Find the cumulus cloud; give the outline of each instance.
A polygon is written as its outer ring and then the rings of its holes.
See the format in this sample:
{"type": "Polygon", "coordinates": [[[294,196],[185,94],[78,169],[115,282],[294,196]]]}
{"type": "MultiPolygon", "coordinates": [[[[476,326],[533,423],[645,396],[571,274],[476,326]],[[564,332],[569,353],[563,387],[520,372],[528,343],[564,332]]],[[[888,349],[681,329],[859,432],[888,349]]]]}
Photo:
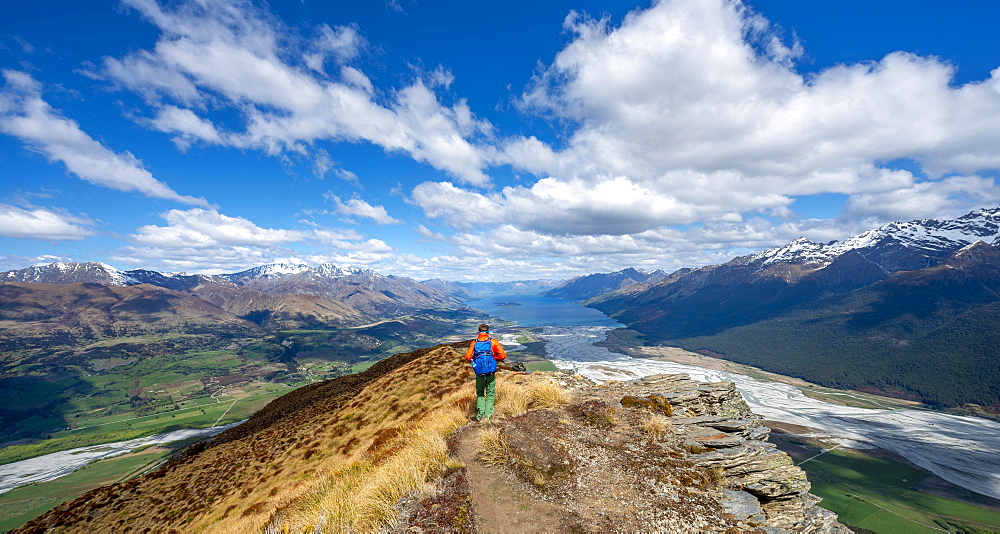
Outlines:
{"type": "Polygon", "coordinates": [[[70,173],[93,184],[122,191],[135,191],[149,197],[171,200],[187,204],[207,206],[207,202],[203,199],[178,194],[144,168],[141,161],[128,152],[115,153],[94,139],[81,129],[78,123],[61,115],[42,99],[41,85],[27,73],[4,69],[3,74],[6,84],[0,91],[0,131],[19,138],[30,148],[46,156],[53,162],[61,162],[70,173]]]}
{"type": "Polygon", "coordinates": [[[737,0],[664,0],[629,14],[620,24],[571,12],[564,26],[574,37],[536,77],[520,96],[521,111],[560,120],[570,131],[561,144],[550,144],[531,136],[505,138],[497,143],[496,161],[536,175],[536,180],[487,193],[450,182],[424,182],[413,189],[410,200],[427,215],[463,232],[451,239],[460,248],[481,240],[500,253],[564,259],[569,264],[590,254],[616,258],[621,267],[631,258],[661,258],[669,266],[679,257],[697,266],[744,251],[775,245],[803,235],[821,241],[841,238],[891,220],[953,216],[1000,201],[995,180],[975,173],[1000,168],[1000,103],[1000,68],[983,82],[955,85],[953,66],[938,59],[898,51],[868,62],[830,67],[807,77],[796,72],[795,60],[805,52],[799,42],[785,43],[767,20],[737,0]],[[847,196],[842,215],[832,220],[799,219],[791,209],[797,198],[833,193],[847,196]],[[902,160],[912,172],[885,163],[902,160]]]}
{"type": "MultiPolygon", "coordinates": [[[[508,139],[499,159],[559,182],[564,188],[598,188],[612,177],[626,177],[635,188],[622,187],[621,192],[638,200],[651,192],[675,203],[675,210],[697,220],[731,212],[742,213],[787,207],[792,196],[831,193],[856,194],[861,205],[889,191],[910,189],[915,181],[881,167],[879,162],[903,159],[915,160],[931,182],[951,173],[968,173],[1000,167],[1000,147],[988,140],[999,138],[1000,68],[986,82],[953,86],[954,67],[937,59],[898,51],[870,63],[834,66],[808,78],[796,73],[792,59],[801,53],[800,45],[784,46],[765,20],[737,1],[666,0],[629,14],[619,26],[572,13],[565,25],[576,36],[521,96],[524,109],[567,119],[579,125],[560,150],[532,138],[508,139]]],[[[970,199],[980,200],[978,181],[952,180],[948,186],[922,186],[916,189],[962,191],[970,199]]],[[[649,227],[672,221],[650,216],[649,227]]],[[[580,207],[567,204],[566,212],[575,212],[580,207]]]]}
{"type": "Polygon", "coordinates": [[[92,229],[93,221],[85,217],[75,216],[65,213],[42,208],[22,208],[7,204],[0,203],[0,236],[15,238],[30,238],[54,241],[71,240],[80,240],[94,233],[92,229]]]}
{"type": "MultiPolygon", "coordinates": [[[[475,118],[464,101],[446,106],[421,78],[393,92],[385,104],[377,100],[370,80],[358,69],[345,64],[358,54],[364,43],[354,26],[320,26],[319,35],[305,45],[282,37],[289,32],[275,18],[245,0],[191,1],[162,5],[153,0],[125,0],[163,32],[152,50],[139,51],[122,58],[105,58],[103,75],[143,95],[156,110],[151,125],[158,130],[177,135],[180,143],[201,142],[262,150],[269,154],[309,154],[312,144],[324,140],[372,143],[390,152],[404,152],[467,183],[484,184],[490,180],[483,171],[492,157],[492,150],[475,140],[487,137],[492,128],[487,122],[475,118]],[[330,60],[340,65],[338,79],[326,76],[324,65],[330,60]],[[238,111],[240,119],[221,128],[220,123],[229,110],[238,111]]],[[[428,78],[436,86],[442,85],[442,72],[434,71],[428,78]]]]}
{"type": "Polygon", "coordinates": [[[208,273],[229,272],[267,263],[292,261],[303,256],[301,249],[311,251],[303,261],[316,264],[329,262],[361,265],[382,260],[395,254],[395,250],[380,239],[369,239],[354,230],[326,228],[307,221],[301,221],[305,229],[265,228],[246,218],[229,216],[214,210],[196,208],[187,210],[169,210],[161,215],[166,225],[143,225],[128,237],[132,244],[117,251],[114,259],[123,263],[175,271],[179,270],[208,273]],[[355,263],[344,263],[346,258],[354,258],[355,263]],[[324,257],[327,261],[316,261],[324,257]]]}
{"type": "Polygon", "coordinates": [[[354,198],[344,201],[338,196],[331,193],[324,195],[335,204],[335,212],[348,218],[358,217],[370,219],[380,225],[391,224],[399,224],[403,221],[391,217],[383,206],[373,206],[360,198],[354,198]]]}
{"type": "Polygon", "coordinates": [[[169,248],[211,247],[222,246],[270,246],[286,244],[300,241],[313,240],[329,244],[362,238],[354,231],[338,231],[322,228],[301,230],[262,228],[246,218],[228,216],[213,210],[203,209],[175,210],[166,211],[162,216],[169,223],[165,226],[149,225],[143,226],[130,236],[134,243],[169,248]]]}

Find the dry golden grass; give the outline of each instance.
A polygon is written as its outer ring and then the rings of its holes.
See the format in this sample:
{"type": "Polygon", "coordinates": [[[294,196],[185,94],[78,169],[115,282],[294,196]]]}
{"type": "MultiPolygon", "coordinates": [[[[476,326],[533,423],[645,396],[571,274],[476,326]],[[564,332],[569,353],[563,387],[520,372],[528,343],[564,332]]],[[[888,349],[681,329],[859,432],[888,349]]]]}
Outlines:
{"type": "Polygon", "coordinates": [[[567,404],[571,398],[569,392],[560,385],[550,381],[540,381],[531,385],[529,390],[529,394],[532,400],[531,407],[548,408],[552,408],[561,406],[567,404]]]}
{"type": "Polygon", "coordinates": [[[518,381],[504,377],[499,377],[496,383],[496,400],[494,408],[494,413],[496,417],[512,417],[522,414],[527,411],[532,399],[528,388],[518,381]]]}
{"type": "Polygon", "coordinates": [[[549,408],[561,406],[567,404],[571,398],[569,392],[564,388],[543,375],[534,374],[530,375],[514,374],[512,375],[500,375],[497,380],[497,397],[495,407],[495,415],[501,417],[512,417],[520,415],[532,408],[549,408]]]}
{"type": "Polygon", "coordinates": [[[668,433],[671,429],[671,425],[668,418],[659,414],[654,414],[642,424],[642,429],[646,432],[654,436],[659,436],[668,433]]]}
{"type": "Polygon", "coordinates": [[[484,464],[494,466],[499,466],[504,464],[510,456],[510,449],[508,443],[498,428],[494,427],[487,427],[482,430],[478,437],[477,453],[479,458],[484,464]]]}
{"type": "Polygon", "coordinates": [[[361,442],[370,444],[366,453],[341,459],[341,468],[318,473],[321,482],[314,483],[307,494],[288,503],[272,516],[267,530],[294,532],[361,532],[377,531],[396,519],[395,504],[405,495],[426,490],[431,482],[447,469],[456,465],[456,461],[447,455],[446,439],[468,420],[466,410],[471,398],[465,387],[450,390],[439,396],[427,395],[428,375],[411,375],[409,380],[397,379],[390,384],[374,384],[371,390],[372,408],[383,408],[385,412],[367,408],[363,413],[377,429],[365,434],[361,442]],[[412,421],[399,426],[406,418],[412,421]]]}

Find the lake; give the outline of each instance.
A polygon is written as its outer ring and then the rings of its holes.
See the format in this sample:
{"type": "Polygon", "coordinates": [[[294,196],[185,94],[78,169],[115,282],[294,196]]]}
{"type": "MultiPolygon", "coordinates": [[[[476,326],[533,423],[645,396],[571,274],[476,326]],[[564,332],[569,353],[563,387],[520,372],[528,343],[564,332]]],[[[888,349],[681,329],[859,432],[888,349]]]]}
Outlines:
{"type": "Polygon", "coordinates": [[[513,321],[525,327],[560,326],[600,326],[617,328],[624,326],[596,309],[585,307],[573,301],[537,295],[511,294],[495,294],[466,302],[468,306],[485,311],[491,316],[513,321]]]}

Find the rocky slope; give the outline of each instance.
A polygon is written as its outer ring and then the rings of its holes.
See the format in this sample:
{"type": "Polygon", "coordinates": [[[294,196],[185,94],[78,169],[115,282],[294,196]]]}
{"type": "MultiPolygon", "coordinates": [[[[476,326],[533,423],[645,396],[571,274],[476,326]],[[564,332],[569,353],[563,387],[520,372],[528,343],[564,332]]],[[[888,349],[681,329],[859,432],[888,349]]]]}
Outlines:
{"type": "Polygon", "coordinates": [[[471,373],[461,357],[465,342],[394,356],[359,374],[306,386],[273,402],[242,425],[194,447],[158,471],[94,491],[58,507],[18,531],[94,532],[149,529],[160,532],[221,531],[491,531],[496,524],[550,525],[553,529],[588,532],[648,529],[682,532],[722,532],[766,529],[770,532],[847,532],[831,513],[816,507],[804,473],[766,441],[767,433],[731,384],[699,384],[681,376],[652,376],[640,382],[596,385],[559,373],[500,372],[497,411],[493,425],[467,425],[474,401],[471,373]],[[498,438],[504,452],[490,463],[488,442],[474,437],[488,431],[498,438]],[[481,491],[502,482],[507,493],[499,500],[481,491]],[[533,516],[540,522],[518,523],[533,516]]]}

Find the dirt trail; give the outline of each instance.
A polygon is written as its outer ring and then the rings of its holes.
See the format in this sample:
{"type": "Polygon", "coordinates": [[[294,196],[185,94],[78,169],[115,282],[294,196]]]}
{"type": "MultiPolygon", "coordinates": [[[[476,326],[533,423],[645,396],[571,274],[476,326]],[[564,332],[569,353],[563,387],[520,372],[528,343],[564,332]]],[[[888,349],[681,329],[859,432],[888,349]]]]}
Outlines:
{"type": "Polygon", "coordinates": [[[506,470],[484,465],[477,458],[478,437],[483,427],[473,422],[458,431],[455,437],[456,446],[454,453],[466,466],[466,475],[470,488],[471,497],[477,513],[477,530],[481,532],[551,532],[563,530],[564,525],[562,519],[564,512],[562,508],[540,499],[512,474],[506,470]]]}

